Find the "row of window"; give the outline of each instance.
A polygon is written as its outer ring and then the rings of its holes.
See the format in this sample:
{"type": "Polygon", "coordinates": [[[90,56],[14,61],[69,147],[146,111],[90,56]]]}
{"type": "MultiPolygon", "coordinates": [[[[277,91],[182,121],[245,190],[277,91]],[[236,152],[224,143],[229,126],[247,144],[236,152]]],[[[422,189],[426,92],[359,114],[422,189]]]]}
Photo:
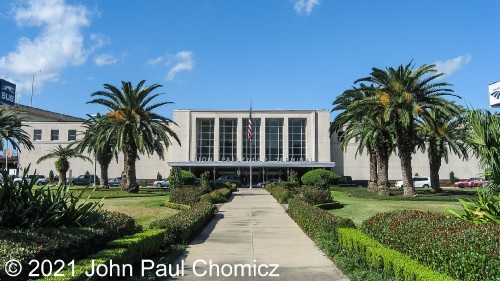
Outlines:
{"type": "MultiPolygon", "coordinates": [[[[52,129],[50,133],[50,140],[52,141],[56,141],[60,140],[60,137],[59,130],[55,129],[52,129]]],[[[33,140],[36,141],[41,141],[42,139],[42,130],[40,129],[34,129],[33,140]]],[[[67,139],[69,141],[75,141],[76,139],[77,131],[75,130],[68,130],[67,139]]]]}
{"type": "MultiPolygon", "coordinates": [[[[259,158],[261,150],[260,135],[261,119],[257,118],[252,118],[252,139],[248,139],[248,119],[242,119],[242,137],[243,143],[239,147],[237,144],[237,137],[238,119],[219,119],[219,160],[233,159],[237,159],[237,148],[241,147],[243,159],[248,159],[259,158]]],[[[265,159],[271,161],[276,161],[283,158],[283,133],[284,119],[277,118],[273,119],[265,119],[265,159]]],[[[306,119],[288,119],[288,158],[297,160],[298,161],[306,159],[306,119]]],[[[214,159],[215,133],[214,134],[215,119],[197,119],[197,157],[200,159],[214,159]]]]}

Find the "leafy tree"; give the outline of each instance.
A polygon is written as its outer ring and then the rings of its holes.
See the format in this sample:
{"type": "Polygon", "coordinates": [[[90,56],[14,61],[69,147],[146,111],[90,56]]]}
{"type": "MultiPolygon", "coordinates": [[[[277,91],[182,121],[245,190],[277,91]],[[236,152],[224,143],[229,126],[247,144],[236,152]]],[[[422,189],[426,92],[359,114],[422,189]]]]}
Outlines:
{"type": "Polygon", "coordinates": [[[63,147],[60,145],[53,149],[49,150],[49,153],[43,156],[38,159],[37,164],[38,164],[49,159],[56,159],[55,164],[55,168],[59,173],[59,179],[58,186],[62,186],[62,185],[66,184],[66,174],[70,167],[69,159],[74,158],[78,158],[84,160],[92,161],[90,158],[81,154],[78,149],[72,147],[72,144],[67,145],[69,146],[63,147]]]}
{"type": "Polygon", "coordinates": [[[162,180],[163,179],[161,174],[160,173],[159,171],[157,174],[157,180],[162,180]]]}
{"type": "MultiPolygon", "coordinates": [[[[29,135],[22,127],[27,126],[23,122],[27,121],[27,118],[18,116],[18,113],[8,108],[0,108],[0,138],[5,139],[9,143],[11,147],[17,150],[20,150],[19,143],[25,148],[29,150],[34,148],[29,135]]],[[[3,150],[3,142],[0,142],[0,150],[3,150]]]]}
{"type": "Polygon", "coordinates": [[[136,177],[136,161],[138,157],[138,153],[150,155],[157,154],[162,160],[164,157],[165,149],[171,145],[171,136],[180,144],[180,141],[176,134],[170,127],[171,124],[177,125],[171,120],[152,111],[158,108],[171,103],[166,101],[149,104],[156,98],[163,94],[152,94],[153,91],[162,86],[158,84],[154,84],[150,86],[144,86],[145,80],[141,80],[134,89],[130,82],[122,82],[121,89],[109,84],[104,84],[105,91],[94,92],[91,96],[96,98],[88,102],[90,103],[103,105],[109,109],[109,112],[104,115],[102,120],[105,122],[99,133],[103,135],[106,140],[117,138],[113,148],[124,153],[124,178],[122,181],[122,189],[126,190],[131,193],[135,193],[139,192],[139,186],[136,177]],[[102,128],[106,127],[105,132],[102,128]]]}
{"type": "Polygon", "coordinates": [[[383,117],[385,121],[394,126],[394,131],[397,149],[401,164],[404,193],[405,196],[414,196],[416,193],[412,181],[412,165],[411,167],[412,154],[415,150],[417,144],[415,139],[417,119],[423,116],[428,116],[431,109],[436,112],[441,112],[445,115],[450,115],[456,106],[444,98],[444,96],[450,96],[453,91],[448,83],[435,81],[444,75],[444,73],[435,74],[436,70],[435,65],[423,65],[415,69],[411,62],[405,66],[401,65],[397,68],[387,67],[384,69],[373,68],[369,76],[355,81],[355,83],[372,83],[377,89],[377,94],[364,100],[363,102],[357,105],[366,110],[381,109],[380,113],[383,117]]]}

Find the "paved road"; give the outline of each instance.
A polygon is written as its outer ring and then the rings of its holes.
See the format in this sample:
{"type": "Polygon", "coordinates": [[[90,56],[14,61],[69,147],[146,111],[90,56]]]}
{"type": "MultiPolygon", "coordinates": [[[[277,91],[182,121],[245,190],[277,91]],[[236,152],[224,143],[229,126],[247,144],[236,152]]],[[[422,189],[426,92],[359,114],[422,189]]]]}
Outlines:
{"type": "Polygon", "coordinates": [[[192,243],[188,248],[186,253],[176,262],[184,268],[174,280],[293,280],[321,281],[328,280],[349,280],[319,249],[302,231],[292,219],[287,215],[282,207],[266,190],[255,189],[241,189],[230,202],[223,205],[216,217],[192,243]]]}

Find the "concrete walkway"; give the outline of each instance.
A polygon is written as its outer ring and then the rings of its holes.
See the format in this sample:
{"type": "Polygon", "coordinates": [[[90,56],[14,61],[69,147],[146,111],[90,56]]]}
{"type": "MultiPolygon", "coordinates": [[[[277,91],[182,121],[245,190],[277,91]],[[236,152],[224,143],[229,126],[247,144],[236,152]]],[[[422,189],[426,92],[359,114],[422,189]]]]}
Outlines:
{"type": "Polygon", "coordinates": [[[321,251],[287,214],[282,207],[267,191],[260,189],[240,189],[234,196],[232,200],[221,207],[215,218],[191,244],[184,255],[177,262],[180,266],[182,263],[184,268],[179,277],[172,277],[173,280],[305,280],[309,281],[338,280],[349,280],[321,251]]]}

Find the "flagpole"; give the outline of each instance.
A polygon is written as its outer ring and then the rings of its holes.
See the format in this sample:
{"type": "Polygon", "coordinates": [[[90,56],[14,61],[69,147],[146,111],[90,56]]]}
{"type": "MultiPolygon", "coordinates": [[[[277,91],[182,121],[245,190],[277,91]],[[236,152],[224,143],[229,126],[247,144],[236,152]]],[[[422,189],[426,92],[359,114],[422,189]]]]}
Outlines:
{"type": "Polygon", "coordinates": [[[250,144],[250,176],[249,187],[251,190],[253,185],[252,182],[253,175],[252,172],[252,148],[253,130],[253,123],[251,119],[252,107],[252,100],[251,100],[250,104],[250,108],[249,121],[248,119],[249,124],[248,129],[249,134],[248,136],[250,144]]]}

